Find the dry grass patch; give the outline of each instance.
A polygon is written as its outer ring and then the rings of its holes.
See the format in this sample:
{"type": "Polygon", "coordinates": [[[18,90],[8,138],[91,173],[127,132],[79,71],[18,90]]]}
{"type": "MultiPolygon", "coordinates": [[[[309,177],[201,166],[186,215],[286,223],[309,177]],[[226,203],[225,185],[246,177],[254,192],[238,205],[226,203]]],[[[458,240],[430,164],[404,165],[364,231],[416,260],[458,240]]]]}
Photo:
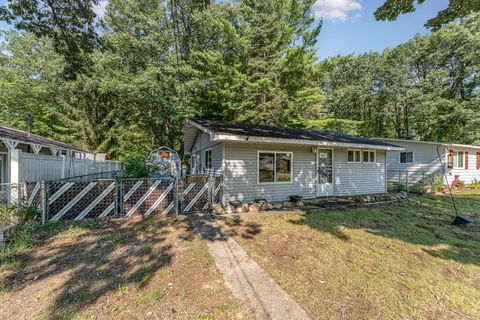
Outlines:
{"type": "Polygon", "coordinates": [[[86,221],[79,223],[61,223],[34,227],[24,231],[14,250],[6,251],[0,256],[2,289],[0,296],[0,319],[204,319],[249,318],[250,314],[239,301],[234,298],[224,283],[223,278],[217,270],[205,244],[197,235],[186,218],[152,216],[148,219],[141,218],[86,221]]]}
{"type": "MultiPolygon", "coordinates": [[[[240,218],[228,218],[219,222],[271,276],[285,290],[315,319],[478,319],[480,315],[480,227],[478,223],[467,228],[460,228],[450,224],[454,216],[447,196],[414,197],[405,202],[381,207],[352,209],[343,211],[321,211],[308,214],[290,214],[240,218]]],[[[471,191],[456,195],[458,206],[462,214],[480,220],[480,192],[471,191]]]]}

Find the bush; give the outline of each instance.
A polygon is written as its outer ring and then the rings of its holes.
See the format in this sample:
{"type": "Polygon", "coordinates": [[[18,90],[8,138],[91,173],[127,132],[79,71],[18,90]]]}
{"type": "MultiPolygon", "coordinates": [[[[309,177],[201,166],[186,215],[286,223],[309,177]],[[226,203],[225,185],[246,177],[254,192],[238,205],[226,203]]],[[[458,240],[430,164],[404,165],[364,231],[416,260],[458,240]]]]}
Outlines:
{"type": "Polygon", "coordinates": [[[125,178],[145,178],[149,176],[149,169],[147,163],[148,155],[139,153],[133,153],[125,156],[120,160],[123,162],[125,178]]]}
{"type": "Polygon", "coordinates": [[[20,204],[10,205],[4,204],[0,204],[0,225],[6,225],[4,226],[12,225],[20,227],[27,223],[28,221],[37,220],[41,217],[36,207],[20,204]]]}
{"type": "Polygon", "coordinates": [[[442,181],[438,180],[437,180],[434,185],[434,190],[437,192],[442,192],[442,191],[446,186],[442,181]]]}
{"type": "Polygon", "coordinates": [[[470,186],[470,188],[475,189],[480,189],[480,180],[478,180],[475,178],[472,182],[470,186]]]}

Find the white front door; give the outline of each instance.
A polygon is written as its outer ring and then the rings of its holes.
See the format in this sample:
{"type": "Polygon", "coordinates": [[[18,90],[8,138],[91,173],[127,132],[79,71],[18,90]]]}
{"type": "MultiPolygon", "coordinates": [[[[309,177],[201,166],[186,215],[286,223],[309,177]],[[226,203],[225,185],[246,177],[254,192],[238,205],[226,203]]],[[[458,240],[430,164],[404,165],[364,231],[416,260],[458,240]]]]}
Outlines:
{"type": "Polygon", "coordinates": [[[316,192],[318,197],[325,196],[333,196],[334,194],[333,173],[334,153],[333,149],[317,149],[317,188],[316,192]]]}

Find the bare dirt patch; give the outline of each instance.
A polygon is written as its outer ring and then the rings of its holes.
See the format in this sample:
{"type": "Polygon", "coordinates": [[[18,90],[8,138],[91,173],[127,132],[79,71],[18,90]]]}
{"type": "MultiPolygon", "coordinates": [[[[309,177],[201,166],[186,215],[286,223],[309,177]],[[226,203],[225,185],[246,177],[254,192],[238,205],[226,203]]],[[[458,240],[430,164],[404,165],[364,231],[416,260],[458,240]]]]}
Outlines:
{"type": "Polygon", "coordinates": [[[240,301],[234,298],[217,269],[206,245],[197,235],[186,218],[161,217],[157,216],[148,219],[139,218],[96,221],[87,221],[80,223],[60,224],[42,227],[31,233],[33,246],[2,256],[1,277],[3,286],[0,295],[0,319],[7,319],[171,319],[236,319],[251,318],[251,314],[240,301]]]}

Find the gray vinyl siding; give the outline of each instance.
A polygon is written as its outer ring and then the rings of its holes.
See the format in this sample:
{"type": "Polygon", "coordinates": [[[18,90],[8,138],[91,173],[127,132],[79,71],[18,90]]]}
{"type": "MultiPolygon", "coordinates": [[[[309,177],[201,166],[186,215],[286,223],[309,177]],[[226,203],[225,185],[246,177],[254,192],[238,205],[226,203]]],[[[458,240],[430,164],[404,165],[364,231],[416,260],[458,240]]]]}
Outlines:
{"type": "Polygon", "coordinates": [[[193,146],[191,155],[196,157],[198,160],[197,170],[196,174],[205,173],[209,174],[211,173],[220,174],[222,169],[223,157],[223,142],[211,142],[208,134],[200,131],[193,146]],[[205,150],[212,149],[212,170],[207,170],[206,165],[205,150]]]}
{"type": "Polygon", "coordinates": [[[334,164],[335,195],[339,196],[353,195],[372,194],[386,193],[385,168],[385,151],[376,150],[376,163],[351,163],[347,162],[347,148],[335,148],[334,164]]]}
{"type": "MultiPolygon", "coordinates": [[[[307,199],[316,197],[316,154],[312,152],[312,146],[285,144],[264,144],[225,142],[224,185],[224,202],[234,200],[251,201],[257,198],[265,198],[271,201],[286,201],[290,195],[300,195],[307,199]],[[259,150],[264,151],[292,152],[293,156],[292,167],[292,183],[258,183],[257,160],[259,150]]],[[[385,171],[385,151],[376,151],[376,163],[347,163],[347,148],[334,148],[334,195],[339,196],[365,194],[376,194],[386,192],[385,171]]]]}
{"type": "MultiPolygon", "coordinates": [[[[411,181],[416,181],[420,179],[425,175],[429,175],[441,173],[441,163],[437,153],[437,145],[421,144],[413,142],[400,142],[395,141],[394,144],[405,147],[405,151],[401,152],[413,152],[413,164],[406,164],[400,163],[400,152],[398,151],[389,152],[387,158],[387,176],[390,181],[398,181],[400,173],[403,180],[407,172],[411,181]]],[[[442,162],[445,159],[444,148],[439,150],[442,157],[442,162]]]]}
{"type": "Polygon", "coordinates": [[[257,198],[265,198],[270,201],[280,201],[287,200],[290,195],[300,195],[306,198],[315,198],[315,154],[311,152],[312,148],[307,146],[276,144],[265,144],[237,143],[225,142],[225,149],[224,180],[224,198],[226,202],[237,199],[243,201],[251,201],[257,198]],[[293,152],[292,171],[292,183],[258,183],[257,162],[257,158],[258,150],[266,151],[293,152]]]}

